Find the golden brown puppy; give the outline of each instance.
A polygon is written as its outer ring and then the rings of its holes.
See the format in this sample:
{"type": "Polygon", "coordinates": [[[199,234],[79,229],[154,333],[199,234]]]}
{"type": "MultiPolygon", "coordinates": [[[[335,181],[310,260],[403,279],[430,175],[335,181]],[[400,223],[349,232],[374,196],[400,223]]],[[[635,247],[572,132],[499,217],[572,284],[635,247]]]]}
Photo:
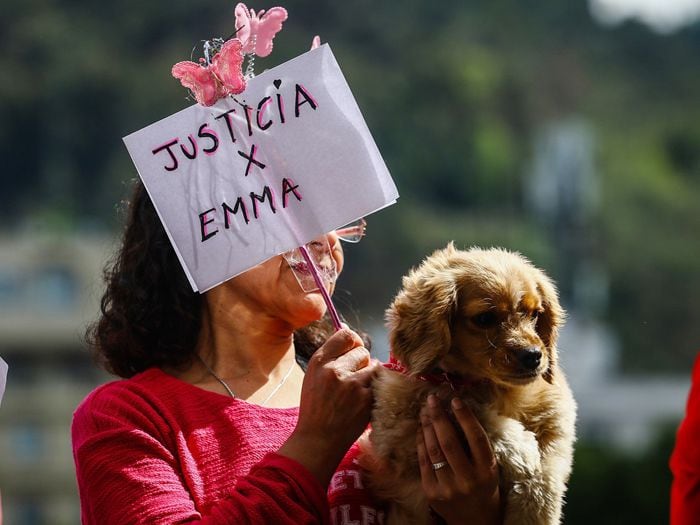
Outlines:
{"type": "Polygon", "coordinates": [[[403,279],[403,287],[387,311],[392,356],[407,369],[403,373],[388,369],[383,369],[375,382],[375,403],[370,437],[363,442],[362,466],[366,469],[370,485],[376,494],[390,503],[387,525],[430,523],[428,506],[421,485],[415,438],[418,429],[420,409],[431,391],[445,401],[456,395],[469,404],[489,436],[500,469],[501,493],[505,501],[505,524],[556,524],[560,522],[563,499],[572,464],[576,405],[557,361],[556,335],[565,318],[555,288],[547,276],[519,254],[497,249],[459,251],[451,244],[434,253],[403,279]],[[440,384],[423,380],[446,372],[454,380],[440,384]]]}

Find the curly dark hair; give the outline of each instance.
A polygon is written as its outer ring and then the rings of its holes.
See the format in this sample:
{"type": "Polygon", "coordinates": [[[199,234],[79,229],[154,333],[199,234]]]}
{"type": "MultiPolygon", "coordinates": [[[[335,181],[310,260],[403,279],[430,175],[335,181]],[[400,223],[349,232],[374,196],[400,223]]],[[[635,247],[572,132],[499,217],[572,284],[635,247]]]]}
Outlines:
{"type": "MultiPolygon", "coordinates": [[[[135,185],[121,245],[112,262],[107,265],[104,274],[106,289],[101,301],[101,316],[87,331],[87,340],[101,365],[112,374],[126,378],[152,367],[169,367],[180,368],[192,363],[201,325],[202,296],[192,289],[143,184],[139,180],[135,185]]],[[[305,368],[308,359],[334,330],[327,317],[294,332],[297,361],[305,368]]],[[[368,349],[370,341],[361,333],[368,349]]]]}

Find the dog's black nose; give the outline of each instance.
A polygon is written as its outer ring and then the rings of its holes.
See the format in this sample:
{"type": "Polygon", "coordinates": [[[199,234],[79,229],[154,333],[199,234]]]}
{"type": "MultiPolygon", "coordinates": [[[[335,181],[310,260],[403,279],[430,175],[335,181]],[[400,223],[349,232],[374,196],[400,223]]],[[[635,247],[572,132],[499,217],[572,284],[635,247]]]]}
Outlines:
{"type": "Polygon", "coordinates": [[[535,370],[539,367],[541,361],[542,355],[541,351],[536,348],[529,348],[517,351],[517,357],[518,361],[523,368],[530,371],[535,370]]]}

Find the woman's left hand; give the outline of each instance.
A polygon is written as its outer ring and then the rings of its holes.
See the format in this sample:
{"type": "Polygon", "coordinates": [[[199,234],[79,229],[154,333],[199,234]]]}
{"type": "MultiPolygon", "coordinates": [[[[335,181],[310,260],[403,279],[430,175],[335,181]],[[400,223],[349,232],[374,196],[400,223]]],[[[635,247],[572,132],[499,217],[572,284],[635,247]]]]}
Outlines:
{"type": "Polygon", "coordinates": [[[452,400],[452,409],[460,429],[448,417],[436,396],[431,395],[421,413],[421,423],[417,437],[417,448],[423,488],[432,509],[449,524],[465,523],[502,524],[502,508],[500,499],[498,467],[487,435],[469,407],[457,398],[452,400]],[[461,429],[469,445],[465,449],[458,434],[461,429]]]}

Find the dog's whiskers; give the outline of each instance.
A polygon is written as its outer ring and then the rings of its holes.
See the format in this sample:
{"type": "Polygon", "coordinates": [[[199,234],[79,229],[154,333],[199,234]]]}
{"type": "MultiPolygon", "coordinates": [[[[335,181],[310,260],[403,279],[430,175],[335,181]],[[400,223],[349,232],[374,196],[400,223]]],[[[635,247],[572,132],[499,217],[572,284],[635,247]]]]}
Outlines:
{"type": "Polygon", "coordinates": [[[493,350],[498,348],[494,345],[492,344],[488,344],[484,346],[479,348],[475,348],[471,351],[475,352],[484,353],[492,353],[493,350]]]}
{"type": "Polygon", "coordinates": [[[497,349],[497,347],[490,339],[487,334],[486,338],[491,348],[496,349],[497,349]]]}

